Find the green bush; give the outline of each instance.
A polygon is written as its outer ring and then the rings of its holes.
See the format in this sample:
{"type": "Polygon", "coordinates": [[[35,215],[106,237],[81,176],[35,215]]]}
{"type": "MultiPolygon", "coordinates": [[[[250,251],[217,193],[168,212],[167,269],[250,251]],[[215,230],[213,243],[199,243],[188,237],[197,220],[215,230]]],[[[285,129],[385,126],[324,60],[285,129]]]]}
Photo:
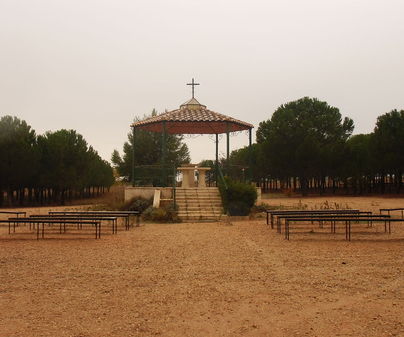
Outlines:
{"type": "Polygon", "coordinates": [[[180,222],[180,221],[177,215],[177,211],[174,205],[175,204],[169,204],[160,208],[156,208],[151,206],[146,209],[142,214],[144,220],[148,221],[164,223],[180,222]]]}
{"type": "Polygon", "coordinates": [[[255,187],[249,184],[234,181],[226,177],[225,179],[226,185],[222,183],[219,184],[219,189],[221,194],[224,210],[230,215],[238,216],[242,216],[249,215],[252,207],[253,207],[257,198],[257,193],[255,187]]]}
{"type": "Polygon", "coordinates": [[[149,207],[151,206],[153,202],[152,199],[148,199],[141,197],[134,197],[129,201],[124,204],[120,209],[120,210],[127,211],[139,211],[142,213],[149,207]]]}

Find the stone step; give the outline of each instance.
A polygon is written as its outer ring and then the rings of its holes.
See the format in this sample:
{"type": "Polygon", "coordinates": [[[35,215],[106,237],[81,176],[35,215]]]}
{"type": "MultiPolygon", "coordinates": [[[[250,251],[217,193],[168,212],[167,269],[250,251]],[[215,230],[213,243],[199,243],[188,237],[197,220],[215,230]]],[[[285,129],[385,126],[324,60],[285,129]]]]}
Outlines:
{"type": "Polygon", "coordinates": [[[220,221],[221,217],[219,216],[211,217],[207,217],[189,216],[191,217],[186,217],[180,218],[184,221],[191,222],[189,221],[196,222],[213,222],[220,221]]]}
{"type": "Polygon", "coordinates": [[[187,192],[185,193],[181,193],[177,192],[176,195],[219,195],[221,194],[217,192],[201,193],[191,193],[187,192]]]}
{"type": "Polygon", "coordinates": [[[222,204],[221,201],[217,200],[218,201],[212,200],[177,200],[177,204],[192,204],[197,205],[199,204],[204,205],[209,204],[220,205],[222,204]]]}
{"type": "Polygon", "coordinates": [[[184,193],[177,193],[176,196],[205,196],[205,197],[208,196],[215,196],[220,197],[220,195],[216,193],[200,193],[196,194],[184,193]]]}
{"type": "Polygon", "coordinates": [[[199,202],[197,201],[204,202],[209,202],[220,203],[222,202],[221,199],[211,198],[205,198],[201,199],[195,198],[182,198],[184,199],[179,198],[181,199],[176,199],[177,202],[183,202],[181,203],[192,202],[199,202]]]}
{"type": "Polygon", "coordinates": [[[189,194],[176,194],[176,197],[212,197],[221,198],[220,195],[216,194],[191,194],[193,195],[189,194]]]}
{"type": "Polygon", "coordinates": [[[209,189],[201,189],[195,188],[197,189],[176,189],[176,192],[182,193],[180,192],[189,193],[217,193],[220,191],[217,189],[213,189],[215,188],[209,189]]]}
{"type": "Polygon", "coordinates": [[[217,210],[221,210],[223,209],[222,206],[206,206],[202,207],[196,206],[187,206],[185,207],[180,208],[179,206],[178,211],[184,211],[188,210],[197,211],[207,211],[211,210],[215,211],[217,210]]]}
{"type": "Polygon", "coordinates": [[[178,188],[176,191],[176,200],[178,207],[178,215],[182,220],[197,221],[218,221],[223,215],[222,202],[218,188],[178,188]]]}
{"type": "Polygon", "coordinates": [[[204,198],[193,198],[189,197],[179,198],[177,196],[176,201],[182,202],[197,201],[197,200],[202,201],[206,201],[221,202],[221,199],[219,198],[210,197],[204,198]]]}
{"type": "Polygon", "coordinates": [[[221,213],[213,214],[205,214],[195,213],[191,213],[189,214],[178,214],[178,217],[182,218],[180,219],[189,218],[216,218],[221,217],[222,215],[221,213]]]}
{"type": "Polygon", "coordinates": [[[216,194],[214,195],[218,195],[221,193],[214,191],[210,191],[212,192],[178,192],[175,194],[186,195],[211,195],[216,194]]]}
{"type": "Polygon", "coordinates": [[[191,201],[187,202],[178,202],[177,205],[180,206],[204,206],[202,207],[211,206],[222,206],[222,203],[220,202],[214,202],[202,201],[204,202],[198,201],[191,201]]]}
{"type": "Polygon", "coordinates": [[[212,190],[201,189],[187,190],[182,190],[176,189],[176,192],[179,193],[220,193],[219,190],[212,189],[212,190]]]}
{"type": "Polygon", "coordinates": [[[224,215],[220,212],[215,213],[211,212],[185,212],[181,213],[178,213],[178,215],[183,217],[196,216],[202,216],[211,217],[224,215]]]}
{"type": "Polygon", "coordinates": [[[215,222],[220,221],[221,217],[187,217],[189,218],[185,218],[181,219],[184,221],[193,222],[215,222]]]}
{"type": "Polygon", "coordinates": [[[203,201],[194,200],[185,202],[177,201],[177,204],[180,205],[222,205],[222,203],[218,201],[217,202],[213,201],[203,201]]]}
{"type": "Polygon", "coordinates": [[[222,204],[221,199],[199,199],[185,198],[183,199],[176,199],[176,202],[179,203],[192,203],[190,202],[197,203],[197,202],[204,203],[211,203],[222,204]]]}
{"type": "Polygon", "coordinates": [[[222,205],[222,204],[221,200],[215,200],[205,199],[201,200],[195,199],[190,199],[186,200],[177,200],[177,204],[205,204],[203,205],[209,204],[218,205],[222,205]]]}
{"type": "Polygon", "coordinates": [[[210,186],[200,187],[191,186],[189,187],[177,187],[178,190],[214,190],[219,188],[217,187],[208,187],[210,186]]]}
{"type": "Polygon", "coordinates": [[[182,213],[201,213],[205,214],[214,213],[222,213],[223,211],[223,209],[222,208],[210,209],[206,209],[200,210],[202,209],[193,208],[195,209],[180,209],[179,208],[178,213],[184,214],[182,213]]]}
{"type": "Polygon", "coordinates": [[[205,203],[211,203],[220,204],[222,203],[221,199],[215,199],[211,198],[201,199],[186,198],[182,199],[177,199],[176,202],[179,203],[198,203],[196,202],[205,203]]]}
{"type": "Polygon", "coordinates": [[[216,193],[194,193],[196,194],[192,193],[193,194],[189,193],[176,193],[176,196],[215,196],[220,197],[220,194],[216,193]]]}
{"type": "Polygon", "coordinates": [[[180,217],[182,218],[180,219],[191,219],[195,220],[210,219],[219,219],[223,217],[220,215],[184,215],[180,217]]]}
{"type": "Polygon", "coordinates": [[[178,192],[177,190],[176,194],[185,195],[214,195],[212,194],[216,195],[220,195],[220,193],[216,191],[206,192],[193,192],[189,191],[185,192],[187,191],[178,192]]]}
{"type": "Polygon", "coordinates": [[[210,190],[197,189],[193,190],[182,190],[176,189],[176,193],[183,194],[203,194],[216,193],[216,194],[220,193],[219,191],[214,189],[210,190]]]}
{"type": "Polygon", "coordinates": [[[202,199],[208,200],[213,199],[217,200],[221,200],[222,199],[218,196],[187,196],[183,195],[185,196],[176,196],[176,199],[180,200],[187,199],[185,200],[192,199],[199,199],[204,200],[202,199]]]}
{"type": "Polygon", "coordinates": [[[193,205],[195,206],[189,205],[188,206],[178,207],[179,212],[180,211],[184,211],[188,210],[197,211],[197,210],[205,212],[206,211],[212,211],[210,210],[216,211],[220,211],[223,209],[221,205],[209,206],[201,206],[193,205]]]}
{"type": "Polygon", "coordinates": [[[196,217],[201,217],[199,216],[207,217],[211,217],[223,215],[222,214],[221,212],[214,213],[212,212],[206,213],[208,212],[202,212],[196,211],[194,212],[178,212],[178,215],[180,218],[193,216],[196,217]]]}

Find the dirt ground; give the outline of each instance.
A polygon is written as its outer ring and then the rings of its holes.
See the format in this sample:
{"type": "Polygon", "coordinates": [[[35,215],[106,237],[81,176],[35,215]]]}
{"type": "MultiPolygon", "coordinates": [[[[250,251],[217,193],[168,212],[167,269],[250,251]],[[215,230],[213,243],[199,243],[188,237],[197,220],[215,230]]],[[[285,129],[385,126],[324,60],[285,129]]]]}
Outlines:
{"type": "MultiPolygon", "coordinates": [[[[344,234],[333,236],[322,234],[292,234],[289,242],[265,225],[264,217],[249,221],[210,223],[144,224],[127,232],[122,230],[116,235],[105,235],[98,241],[89,236],[56,236],[37,241],[34,235],[8,234],[8,229],[0,228],[0,336],[53,336],[91,337],[114,336],[333,336],[404,336],[404,224],[395,224],[391,236],[376,227],[373,233],[354,232],[351,242],[344,241],[344,234]]],[[[342,204],[355,208],[375,210],[381,207],[404,207],[404,199],[371,198],[273,198],[264,201],[270,204],[286,206],[300,204],[319,207],[324,202],[342,204]]],[[[38,213],[38,209],[28,209],[32,213],[38,213]]]]}

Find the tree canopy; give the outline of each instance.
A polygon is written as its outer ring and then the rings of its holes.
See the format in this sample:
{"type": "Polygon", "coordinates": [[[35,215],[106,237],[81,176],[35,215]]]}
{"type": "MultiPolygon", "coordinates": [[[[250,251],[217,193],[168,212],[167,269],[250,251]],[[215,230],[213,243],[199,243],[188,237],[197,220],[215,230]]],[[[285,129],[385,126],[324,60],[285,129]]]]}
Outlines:
{"type": "Polygon", "coordinates": [[[267,174],[279,177],[298,177],[303,190],[307,188],[307,182],[310,177],[316,176],[323,177],[334,168],[338,152],[342,152],[344,144],[353,131],[354,125],[350,118],[342,118],[338,109],[314,98],[305,97],[303,98],[280,106],[267,121],[261,122],[257,131],[257,143],[262,145],[262,155],[263,167],[267,168],[267,174]]]}
{"type": "Polygon", "coordinates": [[[382,115],[378,117],[373,136],[374,156],[378,158],[376,168],[379,175],[384,176],[389,175],[396,185],[397,193],[402,189],[402,179],[401,179],[404,169],[404,110],[393,110],[390,112],[382,115]]]}

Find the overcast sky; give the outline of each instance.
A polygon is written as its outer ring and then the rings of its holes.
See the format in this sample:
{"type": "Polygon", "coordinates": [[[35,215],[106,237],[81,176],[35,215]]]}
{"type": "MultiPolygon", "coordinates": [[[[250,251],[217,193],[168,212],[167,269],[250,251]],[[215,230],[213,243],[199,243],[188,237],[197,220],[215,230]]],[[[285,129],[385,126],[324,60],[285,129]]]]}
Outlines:
{"type": "MultiPolygon", "coordinates": [[[[196,98],[209,109],[254,124],[254,135],[260,121],[269,119],[276,108],[282,104],[306,96],[315,97],[339,108],[342,115],[351,117],[355,123],[355,134],[372,132],[377,116],[396,108],[404,110],[404,0],[248,0],[144,0],[0,0],[0,116],[8,114],[25,120],[40,134],[48,130],[75,129],[108,161],[114,148],[121,151],[133,117],[150,113],[154,107],[160,112],[175,109],[191,97],[191,89],[185,85],[193,78],[202,85],[196,87],[196,98]]],[[[193,162],[215,157],[214,141],[206,135],[187,140],[193,162]]],[[[249,141],[246,134],[231,136],[231,149],[242,147],[249,141]]],[[[223,156],[225,149],[223,137],[221,149],[223,156]]]]}

